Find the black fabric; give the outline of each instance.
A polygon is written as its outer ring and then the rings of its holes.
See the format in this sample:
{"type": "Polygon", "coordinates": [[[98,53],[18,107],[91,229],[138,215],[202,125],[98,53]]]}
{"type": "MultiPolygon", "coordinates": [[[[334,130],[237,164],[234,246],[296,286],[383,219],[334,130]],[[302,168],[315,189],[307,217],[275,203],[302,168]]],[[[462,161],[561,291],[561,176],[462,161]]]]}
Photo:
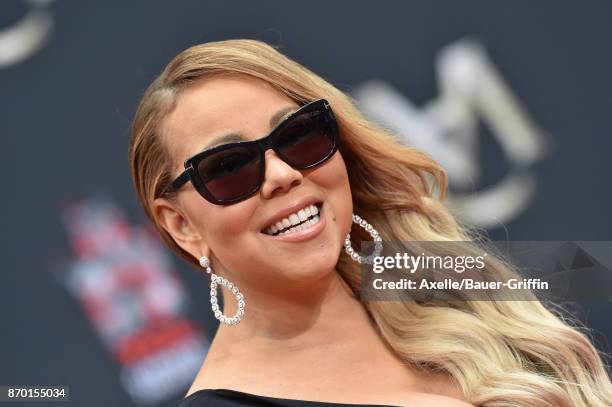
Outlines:
{"type": "Polygon", "coordinates": [[[289,399],[270,397],[258,395],[227,389],[203,389],[193,393],[179,402],[175,407],[241,407],[248,406],[271,407],[331,407],[335,406],[342,407],[396,407],[398,406],[362,404],[354,404],[323,402],[289,399]]]}

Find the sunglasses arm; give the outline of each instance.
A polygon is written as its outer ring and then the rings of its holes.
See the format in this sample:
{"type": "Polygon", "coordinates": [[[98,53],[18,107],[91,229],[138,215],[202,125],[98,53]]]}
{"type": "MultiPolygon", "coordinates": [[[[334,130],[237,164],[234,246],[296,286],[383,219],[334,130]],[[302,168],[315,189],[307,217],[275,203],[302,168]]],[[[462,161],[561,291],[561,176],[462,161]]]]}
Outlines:
{"type": "Polygon", "coordinates": [[[184,170],[170,185],[170,190],[176,191],[181,188],[184,184],[190,180],[190,178],[187,170],[184,170]]]}

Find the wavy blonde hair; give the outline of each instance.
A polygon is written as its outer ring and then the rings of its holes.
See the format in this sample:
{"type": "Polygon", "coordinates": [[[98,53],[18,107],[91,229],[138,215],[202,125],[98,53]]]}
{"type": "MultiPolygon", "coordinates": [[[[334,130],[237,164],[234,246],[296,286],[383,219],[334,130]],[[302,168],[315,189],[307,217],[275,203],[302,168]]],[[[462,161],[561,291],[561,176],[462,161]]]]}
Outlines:
{"type": "MultiPolygon", "coordinates": [[[[483,238],[454,219],[444,204],[448,180],[443,169],[425,153],[398,143],[395,136],[365,119],[348,96],[320,77],[282,54],[270,45],[254,40],[227,40],[196,45],[183,51],[173,59],[144,93],[133,122],[129,158],[134,185],[143,208],[168,246],[197,268],[197,260],[181,249],[161,226],[152,210],[154,198],[174,199],[163,190],[171,182],[173,161],[163,144],[160,133],[165,116],[170,112],[182,90],[198,79],[223,74],[243,74],[262,79],[299,104],[322,98],[329,100],[337,119],[342,137],[341,152],[347,165],[355,212],[373,224],[385,241],[472,241],[475,249],[483,238]]],[[[536,298],[528,301],[361,301],[382,337],[407,364],[426,371],[447,373],[460,387],[467,401],[478,406],[505,406],[612,406],[612,386],[600,355],[589,339],[588,331],[556,309],[548,309],[536,298]]],[[[343,252],[337,264],[337,271],[360,299],[361,268],[343,252]]],[[[511,271],[503,261],[488,261],[487,272],[496,275],[506,275],[511,271]]],[[[355,233],[358,240],[366,237],[358,229],[355,233]]]]}

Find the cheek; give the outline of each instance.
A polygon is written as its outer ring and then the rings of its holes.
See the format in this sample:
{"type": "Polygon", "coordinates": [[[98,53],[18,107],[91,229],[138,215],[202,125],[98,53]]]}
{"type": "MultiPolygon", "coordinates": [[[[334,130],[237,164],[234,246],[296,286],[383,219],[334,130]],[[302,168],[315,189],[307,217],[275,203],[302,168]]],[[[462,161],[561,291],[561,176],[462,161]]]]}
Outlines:
{"type": "Polygon", "coordinates": [[[344,190],[350,194],[349,180],[346,165],[341,155],[338,151],[329,161],[322,166],[318,168],[310,174],[309,178],[320,186],[323,186],[331,190],[344,190]]]}
{"type": "Polygon", "coordinates": [[[349,179],[345,163],[340,153],[336,153],[332,159],[323,167],[311,174],[311,180],[325,190],[326,199],[341,235],[341,242],[343,242],[345,237],[344,232],[348,233],[352,222],[352,213],[353,207],[349,179]]]}
{"type": "Polygon", "coordinates": [[[224,206],[218,206],[207,202],[200,198],[199,204],[191,208],[191,215],[201,234],[213,252],[222,251],[235,245],[237,241],[248,229],[257,205],[255,199],[249,199],[234,205],[224,206]]]}

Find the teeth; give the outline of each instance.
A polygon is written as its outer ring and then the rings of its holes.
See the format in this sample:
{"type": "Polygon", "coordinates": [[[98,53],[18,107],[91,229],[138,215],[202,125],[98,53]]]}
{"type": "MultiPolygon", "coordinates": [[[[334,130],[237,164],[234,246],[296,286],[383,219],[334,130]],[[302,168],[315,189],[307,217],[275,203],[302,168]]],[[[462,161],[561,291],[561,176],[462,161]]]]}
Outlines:
{"type": "Polygon", "coordinates": [[[303,210],[299,210],[301,211],[298,211],[298,217],[301,222],[305,221],[308,217],[306,214],[307,213],[303,210]]]}
{"type": "Polygon", "coordinates": [[[310,207],[311,211],[311,215],[317,215],[319,212],[318,207],[314,205],[311,205],[310,207]]]}
{"type": "Polygon", "coordinates": [[[296,225],[301,222],[300,221],[299,217],[295,214],[291,214],[289,217],[289,219],[291,223],[291,225],[296,225]]]}
{"type": "Polygon", "coordinates": [[[317,206],[313,204],[301,209],[295,213],[294,213],[270,226],[264,230],[264,233],[271,235],[283,235],[305,229],[315,224],[319,221],[319,211],[317,206]]]}

